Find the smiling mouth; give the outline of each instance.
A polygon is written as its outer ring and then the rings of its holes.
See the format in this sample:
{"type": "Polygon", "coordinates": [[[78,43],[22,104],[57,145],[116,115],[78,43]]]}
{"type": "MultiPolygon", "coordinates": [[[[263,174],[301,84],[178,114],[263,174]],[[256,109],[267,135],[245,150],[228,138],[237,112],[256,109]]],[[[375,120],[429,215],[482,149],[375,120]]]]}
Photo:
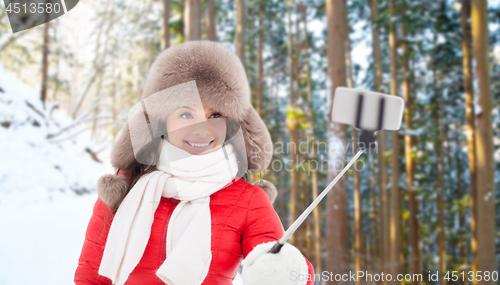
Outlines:
{"type": "Polygon", "coordinates": [[[214,142],[214,140],[211,141],[207,143],[193,143],[186,141],[185,142],[190,145],[196,147],[203,148],[208,146],[214,142]]]}

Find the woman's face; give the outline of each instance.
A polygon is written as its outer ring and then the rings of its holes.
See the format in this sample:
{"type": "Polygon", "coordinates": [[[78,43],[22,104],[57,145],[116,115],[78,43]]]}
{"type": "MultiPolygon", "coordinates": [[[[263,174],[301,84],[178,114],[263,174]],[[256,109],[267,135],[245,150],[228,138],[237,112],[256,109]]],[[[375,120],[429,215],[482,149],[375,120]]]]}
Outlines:
{"type": "Polygon", "coordinates": [[[170,143],[194,155],[199,155],[206,154],[218,150],[221,146],[225,139],[226,133],[226,119],[216,110],[198,105],[191,105],[178,108],[166,117],[166,126],[168,135],[168,139],[170,143]]]}

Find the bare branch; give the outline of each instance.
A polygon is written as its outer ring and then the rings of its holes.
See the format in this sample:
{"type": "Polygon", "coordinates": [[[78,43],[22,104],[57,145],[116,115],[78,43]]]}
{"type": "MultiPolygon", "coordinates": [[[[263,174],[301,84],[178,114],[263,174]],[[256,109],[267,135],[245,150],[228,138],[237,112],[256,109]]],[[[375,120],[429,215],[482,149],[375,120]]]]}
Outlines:
{"type": "MultiPolygon", "coordinates": [[[[85,131],[92,129],[92,125],[91,127],[89,127],[82,129],[81,130],[66,137],[58,140],[48,140],[52,143],[57,143],[61,142],[65,140],[71,139],[77,135],[85,131]]],[[[112,120],[111,122],[107,122],[101,123],[96,125],[96,127],[99,127],[109,125],[114,123],[112,120]]]]}
{"type": "Polygon", "coordinates": [[[83,91],[74,110],[72,114],[72,118],[75,118],[76,114],[81,106],[82,103],[86,95],[90,89],[90,88],[95,81],[98,76],[104,69],[108,64],[103,64],[98,67],[96,71],[87,83],[84,90],[83,91]]]}
{"type": "Polygon", "coordinates": [[[108,115],[103,115],[101,116],[97,116],[90,118],[85,118],[81,120],[76,120],[71,124],[59,130],[57,133],[53,134],[48,134],[47,137],[49,139],[56,137],[72,128],[82,123],[95,120],[102,119],[113,119],[112,116],[108,115]]]}
{"type": "Polygon", "coordinates": [[[30,29],[16,33],[8,33],[1,38],[0,39],[0,52],[1,52],[5,49],[11,44],[13,43],[18,39],[27,33],[30,29]]]}

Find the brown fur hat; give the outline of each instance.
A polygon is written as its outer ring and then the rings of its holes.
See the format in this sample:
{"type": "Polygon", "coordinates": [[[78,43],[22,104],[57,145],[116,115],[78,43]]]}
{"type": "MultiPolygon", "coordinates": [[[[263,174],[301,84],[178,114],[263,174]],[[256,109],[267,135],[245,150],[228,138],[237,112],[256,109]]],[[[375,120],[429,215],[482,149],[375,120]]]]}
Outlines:
{"type": "MultiPolygon", "coordinates": [[[[237,56],[229,49],[220,43],[208,41],[190,41],[167,49],[161,53],[152,65],[146,82],[140,103],[136,104],[129,113],[128,122],[120,132],[111,150],[111,164],[121,171],[132,173],[137,172],[137,167],[144,163],[144,158],[139,158],[137,150],[151,142],[153,138],[157,138],[166,133],[165,124],[166,116],[177,108],[192,101],[186,95],[197,91],[203,105],[214,108],[225,117],[237,121],[241,127],[246,153],[240,154],[240,160],[248,164],[243,168],[256,172],[263,171],[270,163],[273,151],[270,135],[264,123],[250,103],[250,94],[249,85],[243,65],[237,56]],[[154,94],[154,104],[152,99],[154,94]]],[[[97,191],[100,198],[110,206],[114,205],[126,195],[131,180],[118,179],[105,175],[98,180],[97,191]]],[[[266,181],[265,188],[272,201],[276,195],[276,189],[272,183],[266,181]]]]}

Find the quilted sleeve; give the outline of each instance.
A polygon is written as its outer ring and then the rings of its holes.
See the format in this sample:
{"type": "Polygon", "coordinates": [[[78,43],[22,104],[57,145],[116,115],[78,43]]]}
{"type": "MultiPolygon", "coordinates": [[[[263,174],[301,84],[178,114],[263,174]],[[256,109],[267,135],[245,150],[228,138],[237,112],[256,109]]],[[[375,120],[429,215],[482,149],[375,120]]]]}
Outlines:
{"type": "MultiPolygon", "coordinates": [[[[259,244],[277,240],[283,236],[284,230],[280,220],[271,203],[265,191],[258,187],[250,184],[248,187],[253,187],[254,190],[248,203],[247,213],[244,233],[242,236],[243,258],[245,258],[252,249],[259,244]]],[[[314,285],[314,269],[312,265],[304,255],[304,257],[308,266],[308,272],[311,281],[307,281],[307,285],[314,285]]]]}
{"type": "Polygon", "coordinates": [[[106,285],[111,285],[112,283],[109,278],[99,275],[98,271],[102,257],[113,215],[111,215],[106,226],[104,224],[109,213],[110,209],[107,205],[98,198],[94,206],[92,215],[85,234],[85,239],[74,278],[75,284],[79,285],[83,284],[106,285]]]}

